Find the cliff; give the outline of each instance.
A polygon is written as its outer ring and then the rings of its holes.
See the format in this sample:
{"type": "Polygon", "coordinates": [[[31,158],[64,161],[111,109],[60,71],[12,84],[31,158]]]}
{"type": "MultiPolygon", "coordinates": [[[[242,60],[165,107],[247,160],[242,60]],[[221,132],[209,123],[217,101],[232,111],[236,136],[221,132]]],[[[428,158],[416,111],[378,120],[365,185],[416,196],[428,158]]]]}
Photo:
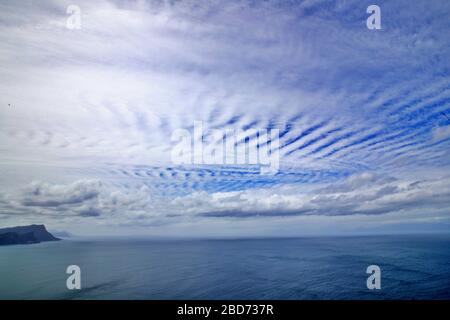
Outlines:
{"type": "Polygon", "coordinates": [[[46,241],[56,241],[60,240],[47,231],[44,225],[30,225],[28,226],[20,226],[16,227],[4,228],[0,229],[0,245],[25,244],[39,243],[46,241]]]}

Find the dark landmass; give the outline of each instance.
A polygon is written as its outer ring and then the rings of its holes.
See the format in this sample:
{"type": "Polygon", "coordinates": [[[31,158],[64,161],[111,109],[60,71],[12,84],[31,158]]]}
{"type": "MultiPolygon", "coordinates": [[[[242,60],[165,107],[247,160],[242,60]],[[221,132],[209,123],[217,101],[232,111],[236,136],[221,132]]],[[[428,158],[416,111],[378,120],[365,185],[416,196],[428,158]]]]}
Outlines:
{"type": "Polygon", "coordinates": [[[44,225],[31,225],[27,226],[22,226],[7,228],[0,228],[0,245],[26,244],[31,244],[43,242],[48,241],[57,241],[61,239],[55,237],[50,233],[46,229],[44,225]]]}

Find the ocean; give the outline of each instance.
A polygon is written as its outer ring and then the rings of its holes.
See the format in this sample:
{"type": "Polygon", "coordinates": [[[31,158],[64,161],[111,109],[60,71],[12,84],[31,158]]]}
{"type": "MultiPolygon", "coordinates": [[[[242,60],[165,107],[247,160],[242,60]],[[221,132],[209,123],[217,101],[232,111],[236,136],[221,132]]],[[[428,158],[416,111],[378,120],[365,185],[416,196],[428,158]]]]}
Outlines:
{"type": "Polygon", "coordinates": [[[450,299],[450,235],[403,235],[399,236],[320,237],[282,239],[206,240],[172,240],[76,239],[42,243],[33,245],[0,246],[0,299],[450,299]],[[78,265],[81,269],[81,290],[68,290],[66,286],[66,268],[70,265],[78,265]],[[366,269],[369,265],[378,265],[381,270],[381,290],[369,290],[366,285],[367,276],[366,269]]]}

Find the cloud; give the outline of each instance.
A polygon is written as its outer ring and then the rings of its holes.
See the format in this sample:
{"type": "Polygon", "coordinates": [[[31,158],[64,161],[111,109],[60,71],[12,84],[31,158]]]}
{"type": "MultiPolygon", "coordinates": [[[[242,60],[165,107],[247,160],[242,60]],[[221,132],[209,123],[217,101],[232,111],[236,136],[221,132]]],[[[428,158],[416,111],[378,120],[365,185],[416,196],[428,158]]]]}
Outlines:
{"type": "Polygon", "coordinates": [[[204,120],[212,128],[277,128],[282,132],[281,151],[282,161],[296,164],[297,168],[313,167],[326,169],[332,166],[345,170],[347,166],[360,166],[368,169],[400,159],[412,165],[438,155],[441,146],[428,146],[424,131],[433,128],[440,117],[438,112],[448,110],[449,88],[448,78],[433,75],[435,70],[448,68],[446,59],[431,59],[432,54],[444,57],[446,40],[437,30],[446,30],[446,20],[441,18],[450,8],[437,0],[431,7],[427,2],[417,2],[414,9],[400,3],[385,3],[383,13],[395,12],[402,23],[387,25],[389,32],[370,32],[365,28],[366,8],[356,1],[336,4],[329,1],[286,2],[269,1],[255,5],[249,1],[237,2],[209,1],[199,6],[194,0],[171,3],[153,2],[81,1],[82,28],[76,31],[65,28],[67,2],[49,1],[17,10],[15,2],[1,4],[5,20],[0,26],[2,43],[7,43],[2,52],[1,102],[5,105],[12,102],[15,108],[0,108],[0,142],[11,159],[44,159],[50,163],[64,162],[76,165],[81,163],[116,162],[123,164],[167,165],[170,161],[170,136],[174,129],[191,127],[195,120],[204,120]],[[422,21],[434,21],[420,29],[413,27],[422,21]],[[415,74],[416,67],[427,71],[415,74]]]}
{"type": "Polygon", "coordinates": [[[230,218],[243,219],[255,217],[324,216],[378,215],[402,212],[408,213],[423,210],[439,212],[450,209],[450,177],[418,181],[405,181],[392,178],[384,178],[371,173],[365,173],[347,178],[342,184],[317,187],[306,190],[294,185],[287,185],[278,190],[260,189],[215,193],[195,192],[186,196],[172,197],[155,197],[148,188],[132,189],[118,188],[95,181],[78,181],[68,185],[52,185],[35,183],[21,194],[5,197],[14,200],[9,204],[19,210],[30,210],[29,213],[65,217],[100,218],[110,225],[122,224],[133,225],[155,222],[166,224],[171,224],[193,219],[199,221],[203,218],[218,219],[230,218]]]}
{"type": "Polygon", "coordinates": [[[83,217],[87,218],[91,217],[110,218],[117,214],[129,217],[138,216],[147,212],[151,207],[151,194],[145,186],[138,189],[129,190],[125,188],[115,189],[102,183],[97,180],[81,180],[68,184],[53,184],[38,182],[34,182],[25,188],[14,194],[2,194],[3,200],[2,213],[13,216],[18,212],[22,215],[52,216],[56,218],[79,217],[83,217]]]}
{"type": "Polygon", "coordinates": [[[42,207],[56,207],[68,205],[75,205],[90,201],[97,198],[99,194],[99,190],[101,187],[101,183],[97,181],[79,181],[67,186],[55,185],[51,185],[47,183],[36,182],[31,184],[25,192],[25,196],[21,203],[25,206],[42,207]]]}
{"type": "Polygon", "coordinates": [[[434,128],[432,133],[433,135],[433,139],[434,141],[438,141],[450,138],[450,126],[442,126],[440,127],[434,128]]]}
{"type": "Polygon", "coordinates": [[[448,210],[450,206],[450,178],[418,181],[402,181],[391,178],[380,178],[368,173],[351,177],[341,184],[327,186],[307,192],[301,192],[301,188],[284,189],[279,193],[275,193],[271,190],[256,190],[212,195],[198,194],[197,197],[191,195],[188,199],[182,199],[189,203],[197,203],[193,207],[204,207],[209,208],[200,215],[208,216],[225,217],[277,216],[300,215],[321,215],[326,216],[386,214],[401,211],[405,212],[417,210],[448,210]]]}
{"type": "Polygon", "coordinates": [[[445,179],[439,180],[450,164],[448,127],[442,114],[450,110],[449,52],[447,32],[449,26],[450,4],[442,1],[391,1],[382,4],[382,31],[370,31],[365,26],[367,1],[206,1],[76,1],[82,10],[81,30],[68,30],[66,8],[73,2],[47,0],[25,6],[12,1],[0,3],[0,170],[0,217],[46,216],[56,219],[81,219],[124,224],[151,221],[156,225],[190,219],[222,220],[231,217],[238,218],[316,216],[325,217],[386,214],[403,210],[441,210],[446,207],[445,179]],[[171,161],[171,133],[177,129],[191,130],[195,120],[202,120],[211,129],[278,129],[280,133],[280,172],[271,178],[258,175],[258,168],[247,166],[175,166],[171,161]],[[41,182],[22,188],[34,179],[41,182]]]}

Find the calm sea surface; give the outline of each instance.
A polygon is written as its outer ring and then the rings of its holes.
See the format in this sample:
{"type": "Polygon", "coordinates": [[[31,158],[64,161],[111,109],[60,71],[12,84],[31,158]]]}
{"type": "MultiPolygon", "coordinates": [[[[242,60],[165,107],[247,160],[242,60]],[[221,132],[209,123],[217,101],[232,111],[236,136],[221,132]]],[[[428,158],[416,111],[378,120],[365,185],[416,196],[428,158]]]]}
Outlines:
{"type": "Polygon", "coordinates": [[[450,299],[450,235],[421,235],[414,236],[326,237],[289,239],[160,241],[154,240],[69,240],[31,245],[6,246],[0,247],[0,299],[450,299]],[[82,291],[69,291],[66,287],[66,267],[74,264],[81,267],[82,291]],[[366,288],[366,267],[373,264],[381,266],[381,290],[371,291],[366,288]]]}

